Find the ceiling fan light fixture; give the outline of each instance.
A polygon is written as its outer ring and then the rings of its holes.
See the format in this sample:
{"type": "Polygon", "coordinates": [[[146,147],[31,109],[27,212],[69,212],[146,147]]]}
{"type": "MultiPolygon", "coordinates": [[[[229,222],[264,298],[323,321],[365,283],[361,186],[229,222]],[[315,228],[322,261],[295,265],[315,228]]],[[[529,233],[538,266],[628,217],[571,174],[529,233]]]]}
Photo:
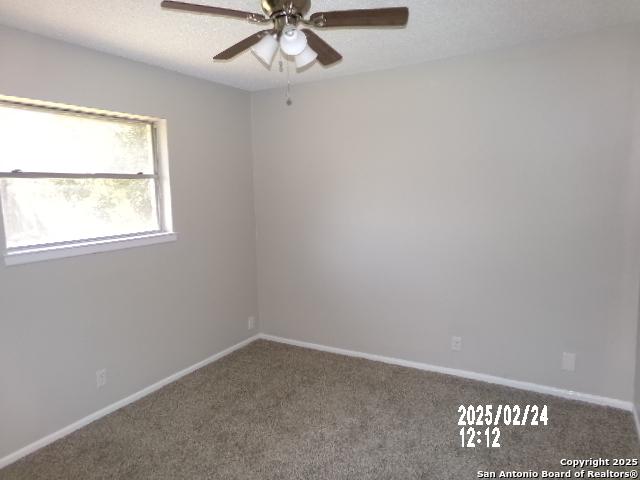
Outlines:
{"type": "Polygon", "coordinates": [[[313,62],[317,59],[318,55],[312,48],[307,45],[303,51],[295,57],[295,62],[297,69],[301,69],[307,66],[313,62]]]}
{"type": "Polygon", "coordinates": [[[255,45],[251,49],[252,53],[257,56],[260,60],[269,66],[271,66],[276,53],[279,47],[279,44],[277,40],[275,35],[267,34],[255,45]]]}
{"type": "Polygon", "coordinates": [[[292,56],[296,56],[302,53],[307,45],[307,39],[305,34],[292,25],[284,27],[280,40],[280,47],[285,54],[292,56]]]}
{"type": "Polygon", "coordinates": [[[315,58],[323,67],[333,65],[342,60],[342,55],[333,48],[310,28],[379,27],[405,27],[409,20],[409,9],[405,7],[394,7],[344,10],[317,12],[307,16],[311,8],[312,0],[261,0],[263,13],[256,13],[228,8],[190,3],[186,1],[162,0],[161,7],[169,10],[189,12],[245,20],[252,24],[271,24],[269,28],[255,33],[241,40],[213,57],[217,61],[229,61],[251,48],[258,59],[270,66],[279,47],[283,54],[289,57],[296,57],[296,65],[300,68],[310,64],[315,58]]]}

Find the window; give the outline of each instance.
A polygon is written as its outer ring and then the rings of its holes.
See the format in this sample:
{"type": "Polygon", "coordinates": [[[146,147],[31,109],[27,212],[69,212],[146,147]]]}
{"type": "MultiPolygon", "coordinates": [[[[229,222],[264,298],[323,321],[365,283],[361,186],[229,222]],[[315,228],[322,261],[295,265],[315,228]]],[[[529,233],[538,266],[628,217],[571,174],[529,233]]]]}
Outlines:
{"type": "Polygon", "coordinates": [[[0,99],[0,198],[6,245],[7,258],[28,254],[59,252],[53,256],[67,256],[73,247],[91,247],[87,253],[126,246],[126,241],[136,240],[132,245],[144,244],[145,239],[155,243],[171,233],[167,167],[158,154],[162,149],[159,143],[161,120],[46,104],[0,99]]]}

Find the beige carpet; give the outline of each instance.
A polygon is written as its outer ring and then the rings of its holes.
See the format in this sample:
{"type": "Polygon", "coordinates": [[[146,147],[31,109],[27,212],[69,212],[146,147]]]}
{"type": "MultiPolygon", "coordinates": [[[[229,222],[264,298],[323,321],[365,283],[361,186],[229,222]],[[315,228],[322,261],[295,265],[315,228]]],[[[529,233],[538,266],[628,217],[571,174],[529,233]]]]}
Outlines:
{"type": "Polygon", "coordinates": [[[466,479],[477,478],[477,470],[568,470],[558,464],[562,458],[637,458],[640,454],[631,413],[451,377],[267,342],[259,341],[129,406],[110,415],[0,471],[1,480],[182,479],[466,479]],[[549,426],[503,427],[499,449],[461,447],[457,411],[460,404],[548,404],[549,426]]]}

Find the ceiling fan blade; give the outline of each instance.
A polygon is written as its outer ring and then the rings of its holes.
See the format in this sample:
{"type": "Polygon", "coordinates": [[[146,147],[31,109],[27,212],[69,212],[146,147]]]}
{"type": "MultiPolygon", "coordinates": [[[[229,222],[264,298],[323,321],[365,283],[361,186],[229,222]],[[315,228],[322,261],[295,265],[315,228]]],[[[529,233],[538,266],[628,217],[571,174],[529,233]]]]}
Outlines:
{"type": "Polygon", "coordinates": [[[254,21],[261,21],[267,19],[263,15],[256,13],[242,11],[224,8],[181,2],[177,1],[165,0],[160,4],[162,8],[185,11],[195,13],[204,13],[213,15],[229,17],[254,21]]]}
{"type": "Polygon", "coordinates": [[[259,42],[265,35],[270,34],[274,34],[276,30],[263,30],[252,35],[239,42],[225,50],[214,56],[214,60],[228,60],[250,48],[259,42]]]}
{"type": "Polygon", "coordinates": [[[335,63],[339,61],[343,58],[341,54],[334,49],[314,32],[309,29],[301,29],[307,37],[309,47],[315,51],[318,55],[317,59],[322,65],[327,66],[335,63]]]}
{"type": "Polygon", "coordinates": [[[367,27],[404,26],[408,23],[409,11],[407,7],[397,7],[393,8],[367,9],[323,12],[318,12],[311,15],[310,20],[316,27],[367,27]]]}

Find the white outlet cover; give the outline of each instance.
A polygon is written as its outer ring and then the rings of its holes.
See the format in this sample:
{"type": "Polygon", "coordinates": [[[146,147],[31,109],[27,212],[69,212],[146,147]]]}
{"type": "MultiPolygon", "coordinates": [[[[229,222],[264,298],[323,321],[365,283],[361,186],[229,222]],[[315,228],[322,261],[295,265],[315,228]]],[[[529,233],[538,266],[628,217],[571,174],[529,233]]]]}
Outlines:
{"type": "Polygon", "coordinates": [[[104,369],[96,371],[96,382],[97,388],[100,388],[106,385],[107,381],[107,373],[106,369],[104,369]]]}
{"type": "Polygon", "coordinates": [[[575,371],[576,358],[576,354],[575,353],[571,353],[563,352],[562,359],[562,369],[566,371],[571,371],[571,372],[575,371]]]}
{"type": "Polygon", "coordinates": [[[256,318],[252,316],[248,318],[248,328],[249,330],[253,330],[255,328],[256,322],[256,318]]]}
{"type": "Polygon", "coordinates": [[[451,339],[451,349],[455,351],[461,351],[462,349],[462,337],[454,336],[451,339]]]}

